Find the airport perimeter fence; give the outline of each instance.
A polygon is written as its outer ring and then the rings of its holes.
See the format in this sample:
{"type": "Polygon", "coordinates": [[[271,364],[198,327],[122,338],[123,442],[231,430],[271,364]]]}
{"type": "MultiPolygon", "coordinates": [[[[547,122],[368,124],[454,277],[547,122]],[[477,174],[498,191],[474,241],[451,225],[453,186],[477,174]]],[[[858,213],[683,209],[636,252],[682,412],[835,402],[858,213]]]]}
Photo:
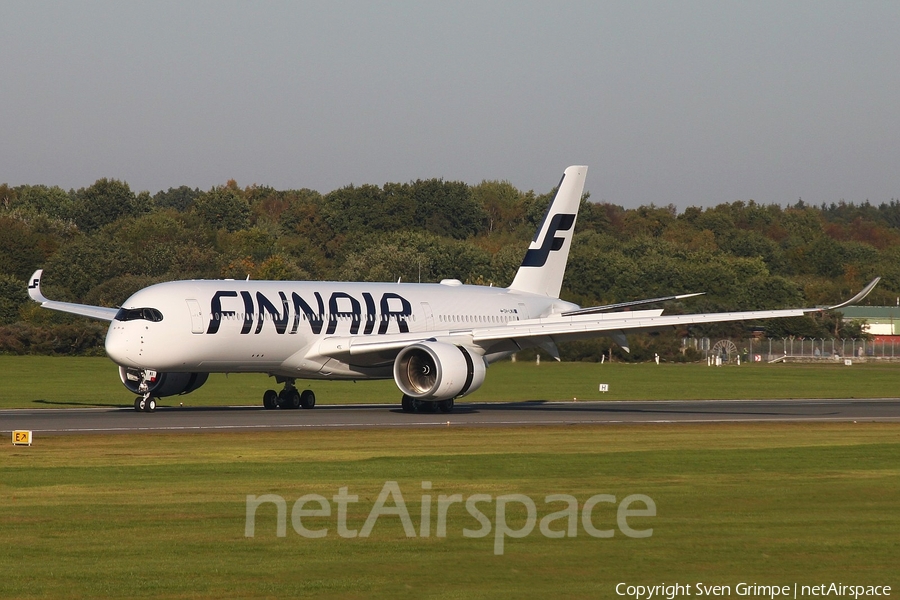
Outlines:
{"type": "Polygon", "coordinates": [[[859,361],[876,360],[900,360],[900,342],[892,339],[838,338],[759,338],[737,339],[693,338],[682,338],[682,350],[692,349],[698,352],[706,359],[712,361],[718,358],[724,363],[749,362],[807,362],[855,360],[859,361]]]}

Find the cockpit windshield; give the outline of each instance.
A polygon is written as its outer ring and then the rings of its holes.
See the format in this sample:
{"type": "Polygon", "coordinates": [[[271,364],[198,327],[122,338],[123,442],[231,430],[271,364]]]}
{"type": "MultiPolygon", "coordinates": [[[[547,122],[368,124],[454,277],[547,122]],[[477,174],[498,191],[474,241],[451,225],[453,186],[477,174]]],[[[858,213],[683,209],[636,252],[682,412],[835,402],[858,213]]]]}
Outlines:
{"type": "Polygon", "coordinates": [[[134,308],[132,309],[120,308],[114,319],[120,321],[143,320],[147,320],[153,322],[158,322],[163,320],[163,315],[159,310],[152,308],[134,308]]]}

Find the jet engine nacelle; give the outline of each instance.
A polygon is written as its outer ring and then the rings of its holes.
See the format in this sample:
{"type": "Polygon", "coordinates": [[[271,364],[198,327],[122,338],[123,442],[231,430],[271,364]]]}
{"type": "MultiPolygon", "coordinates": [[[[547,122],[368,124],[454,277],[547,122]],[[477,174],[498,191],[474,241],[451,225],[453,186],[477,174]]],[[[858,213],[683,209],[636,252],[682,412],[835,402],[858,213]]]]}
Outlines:
{"type": "MultiPolygon", "coordinates": [[[[172,373],[157,372],[147,380],[148,387],[146,391],[153,397],[163,397],[187,394],[199,388],[207,381],[209,373],[172,373]]],[[[132,393],[141,394],[146,393],[140,390],[142,378],[142,372],[138,369],[123,367],[119,366],[119,374],[122,382],[132,393]]]]}
{"type": "Polygon", "coordinates": [[[446,400],[466,395],[478,389],[485,379],[486,365],[483,358],[464,347],[440,342],[423,342],[408,346],[399,353],[394,364],[394,377],[396,384],[404,394],[415,399],[432,400],[446,400]]]}

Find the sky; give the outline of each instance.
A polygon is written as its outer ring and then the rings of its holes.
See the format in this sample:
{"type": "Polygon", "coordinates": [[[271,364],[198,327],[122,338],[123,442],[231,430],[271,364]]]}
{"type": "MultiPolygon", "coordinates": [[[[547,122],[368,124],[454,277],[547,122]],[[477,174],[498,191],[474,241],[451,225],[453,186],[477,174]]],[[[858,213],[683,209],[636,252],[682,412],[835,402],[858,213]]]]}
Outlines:
{"type": "Polygon", "coordinates": [[[285,189],[311,188],[324,193],[343,186],[438,178],[475,184],[485,180],[508,181],[522,191],[549,192],[567,165],[588,164],[587,188],[593,199],[633,208],[641,205],[710,206],[738,200],[774,203],[888,202],[900,198],[900,2],[558,1],[344,1],[264,2],[4,0],[0,5],[0,183],[56,185],[77,190],[105,177],[127,181],[133,190],[154,192],[184,185],[205,190],[230,180],[285,189]]]}

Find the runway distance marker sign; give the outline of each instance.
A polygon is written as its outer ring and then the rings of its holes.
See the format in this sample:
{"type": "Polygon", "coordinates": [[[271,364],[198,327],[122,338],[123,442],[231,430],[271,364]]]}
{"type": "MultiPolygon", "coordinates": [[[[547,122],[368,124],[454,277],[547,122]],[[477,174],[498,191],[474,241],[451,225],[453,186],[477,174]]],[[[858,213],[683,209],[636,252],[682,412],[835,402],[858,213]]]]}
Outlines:
{"type": "Polygon", "coordinates": [[[32,431],[28,430],[17,430],[12,432],[12,441],[13,445],[23,445],[32,446],[32,431]]]}

